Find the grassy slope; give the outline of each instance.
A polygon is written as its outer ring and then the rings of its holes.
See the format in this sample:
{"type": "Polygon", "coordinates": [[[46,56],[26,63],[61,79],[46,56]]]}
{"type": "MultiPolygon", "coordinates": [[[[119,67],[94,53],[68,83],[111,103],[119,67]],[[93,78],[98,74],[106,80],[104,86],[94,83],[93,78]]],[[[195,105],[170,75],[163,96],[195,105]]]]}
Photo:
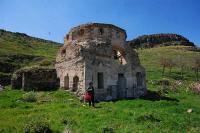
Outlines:
{"type": "MultiPolygon", "coordinates": [[[[193,73],[189,71],[189,75],[186,75],[185,80],[182,81],[183,85],[179,86],[177,92],[170,91],[165,96],[173,99],[154,101],[141,99],[131,100],[125,100],[114,102],[102,102],[95,105],[99,108],[91,108],[83,106],[77,99],[65,91],[45,92],[37,92],[38,97],[38,101],[34,103],[29,103],[21,101],[22,95],[26,92],[18,90],[10,90],[8,86],[5,91],[0,92],[0,132],[22,132],[25,126],[29,121],[38,118],[36,117],[47,118],[53,131],[62,131],[67,128],[71,129],[76,132],[87,132],[85,133],[102,132],[102,128],[113,128],[115,132],[123,133],[126,132],[200,132],[200,103],[199,105],[200,96],[186,91],[185,83],[187,87],[187,81],[193,82],[194,77],[193,73]],[[192,113],[188,114],[186,110],[190,108],[194,109],[192,113]]],[[[198,53],[191,52],[168,47],[158,48],[140,50],[138,51],[140,56],[141,62],[146,67],[148,80],[161,79],[161,69],[158,64],[159,56],[166,55],[170,57],[175,57],[179,55],[188,57],[198,53]]],[[[161,87],[148,83],[148,89],[153,90],[159,90],[161,87]]],[[[173,73],[177,76],[179,69],[173,69],[173,73]]]]}
{"type": "Polygon", "coordinates": [[[32,37],[26,35],[21,33],[7,32],[9,31],[0,30],[0,84],[7,84],[10,82],[10,78],[14,70],[18,69],[21,67],[41,64],[43,62],[49,62],[49,64],[53,64],[52,62],[55,60],[56,54],[60,46],[60,44],[55,42],[45,40],[32,37]]]}
{"type": "MultiPolygon", "coordinates": [[[[158,79],[162,78],[162,68],[159,63],[160,58],[164,57],[172,59],[176,59],[178,57],[182,57],[188,59],[192,59],[192,57],[196,56],[200,56],[200,52],[196,52],[190,51],[187,50],[187,46],[170,46],[166,47],[163,47],[148,49],[139,50],[138,52],[139,54],[140,60],[142,64],[146,69],[147,73],[147,76],[149,80],[158,79]]],[[[180,70],[176,68],[174,68],[172,69],[171,78],[169,75],[169,70],[166,70],[166,75],[168,75],[168,78],[177,79],[175,78],[180,78],[180,70]]],[[[190,81],[195,80],[195,77],[194,72],[185,70],[184,79],[190,81]]],[[[189,65],[188,63],[187,65],[189,65]]]]}
{"type": "Polygon", "coordinates": [[[55,59],[55,56],[59,47],[59,43],[54,42],[36,38],[28,36],[24,34],[20,33],[7,32],[7,31],[0,30],[0,55],[17,54],[22,54],[40,56],[45,57],[49,59],[55,59]]]}

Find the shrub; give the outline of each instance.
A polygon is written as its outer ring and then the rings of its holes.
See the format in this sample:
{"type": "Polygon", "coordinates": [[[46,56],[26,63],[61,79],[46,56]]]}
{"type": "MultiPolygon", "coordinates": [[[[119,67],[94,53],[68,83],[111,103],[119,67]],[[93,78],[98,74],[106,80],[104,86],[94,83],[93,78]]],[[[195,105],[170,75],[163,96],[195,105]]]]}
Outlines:
{"type": "Polygon", "coordinates": [[[52,133],[52,131],[47,120],[47,119],[42,118],[38,117],[39,118],[34,119],[27,124],[26,125],[24,131],[24,133],[52,133]]]}
{"type": "Polygon", "coordinates": [[[36,102],[37,100],[37,96],[35,92],[31,91],[32,92],[25,93],[23,96],[23,100],[27,102],[36,102]]]}

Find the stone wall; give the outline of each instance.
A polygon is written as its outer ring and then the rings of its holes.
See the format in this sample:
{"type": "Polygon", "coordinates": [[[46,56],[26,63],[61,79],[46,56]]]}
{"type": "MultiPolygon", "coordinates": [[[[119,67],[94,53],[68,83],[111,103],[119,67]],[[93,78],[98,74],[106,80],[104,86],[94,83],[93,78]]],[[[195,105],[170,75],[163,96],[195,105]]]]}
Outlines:
{"type": "Polygon", "coordinates": [[[77,27],[72,28],[69,33],[65,36],[64,41],[65,41],[64,44],[66,44],[72,41],[81,41],[92,40],[96,39],[105,41],[113,43],[117,43],[122,44],[124,40],[125,41],[127,36],[125,30],[122,29],[113,25],[109,24],[108,24],[91,23],[87,24],[84,24],[77,27]]]}
{"type": "Polygon", "coordinates": [[[141,66],[139,61],[138,54],[131,48],[129,44],[126,44],[126,32],[122,29],[110,24],[102,24],[92,23],[90,24],[82,25],[71,29],[69,33],[66,35],[64,45],[59,51],[57,55],[55,67],[57,71],[57,74],[60,79],[60,85],[62,88],[70,90],[80,97],[84,94],[85,90],[88,86],[89,82],[93,82],[95,90],[95,100],[103,100],[110,99],[114,100],[128,98],[133,98],[138,97],[146,93],[145,69],[141,66]],[[78,77],[78,83],[74,81],[74,77],[78,77]]]}
{"type": "Polygon", "coordinates": [[[85,73],[84,68],[85,70],[85,64],[81,55],[81,48],[80,46],[72,45],[66,45],[68,46],[64,46],[64,52],[60,51],[57,56],[56,61],[55,67],[57,72],[57,75],[60,79],[60,87],[66,90],[70,90],[75,93],[76,93],[76,95],[80,96],[85,92],[83,92],[85,88],[85,73]],[[77,81],[78,79],[78,83],[77,81]]]}
{"type": "Polygon", "coordinates": [[[51,68],[41,67],[33,67],[31,68],[24,68],[16,71],[13,75],[11,81],[11,85],[13,89],[20,89],[22,88],[24,90],[43,90],[45,91],[50,90],[54,90],[58,88],[59,88],[59,80],[57,77],[56,70],[51,68]]]}
{"type": "Polygon", "coordinates": [[[138,97],[146,93],[146,81],[145,77],[146,77],[144,68],[140,65],[139,59],[136,52],[132,50],[130,50],[129,46],[125,46],[125,49],[121,48],[125,51],[124,59],[126,62],[125,64],[121,64],[115,61],[113,58],[112,50],[116,48],[111,45],[107,45],[103,47],[99,47],[102,46],[102,45],[98,46],[92,47],[89,48],[91,49],[86,51],[90,51],[88,55],[83,51],[84,55],[86,64],[85,69],[85,86],[88,86],[88,83],[92,81],[94,85],[95,89],[95,98],[99,100],[104,100],[109,96],[113,98],[111,99],[116,99],[131,98],[138,97]],[[103,83],[104,87],[102,88],[98,88],[98,73],[102,73],[103,75],[103,83]],[[101,50],[104,51],[101,56],[98,56],[101,50]],[[141,77],[137,77],[137,73],[141,73],[141,77]],[[120,74],[122,74],[122,79],[119,79],[120,74]],[[141,78],[140,81],[136,81],[139,80],[136,78],[141,78]],[[141,82],[140,85],[136,82],[141,82]]]}

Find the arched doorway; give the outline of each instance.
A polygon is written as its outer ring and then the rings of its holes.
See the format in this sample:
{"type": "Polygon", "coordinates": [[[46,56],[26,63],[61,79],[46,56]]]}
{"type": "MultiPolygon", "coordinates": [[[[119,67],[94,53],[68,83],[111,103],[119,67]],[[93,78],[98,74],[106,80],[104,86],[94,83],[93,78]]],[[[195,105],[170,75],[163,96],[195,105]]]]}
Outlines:
{"type": "Polygon", "coordinates": [[[64,78],[64,89],[69,89],[69,78],[68,73],[64,78]]]}
{"type": "Polygon", "coordinates": [[[73,90],[71,91],[77,91],[78,88],[79,78],[80,77],[77,76],[73,77],[73,90]]]}

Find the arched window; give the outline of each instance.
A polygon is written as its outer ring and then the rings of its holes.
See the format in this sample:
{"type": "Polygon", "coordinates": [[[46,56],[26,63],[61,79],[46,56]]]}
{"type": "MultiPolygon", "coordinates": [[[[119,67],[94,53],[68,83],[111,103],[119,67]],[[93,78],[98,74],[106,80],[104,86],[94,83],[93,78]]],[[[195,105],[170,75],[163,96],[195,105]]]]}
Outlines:
{"type": "Polygon", "coordinates": [[[78,89],[79,78],[80,77],[77,76],[73,77],[73,90],[71,91],[77,91],[78,89]]]}
{"type": "Polygon", "coordinates": [[[116,32],[116,38],[120,38],[120,33],[118,32],[116,32]]]}
{"type": "Polygon", "coordinates": [[[141,72],[137,72],[136,75],[137,82],[137,86],[142,86],[143,79],[142,74],[141,72]]]}
{"type": "Polygon", "coordinates": [[[100,28],[99,30],[99,34],[102,35],[103,35],[104,31],[103,28],[100,28]]]}
{"type": "Polygon", "coordinates": [[[69,34],[67,34],[66,37],[67,40],[69,40],[69,34]]]}

